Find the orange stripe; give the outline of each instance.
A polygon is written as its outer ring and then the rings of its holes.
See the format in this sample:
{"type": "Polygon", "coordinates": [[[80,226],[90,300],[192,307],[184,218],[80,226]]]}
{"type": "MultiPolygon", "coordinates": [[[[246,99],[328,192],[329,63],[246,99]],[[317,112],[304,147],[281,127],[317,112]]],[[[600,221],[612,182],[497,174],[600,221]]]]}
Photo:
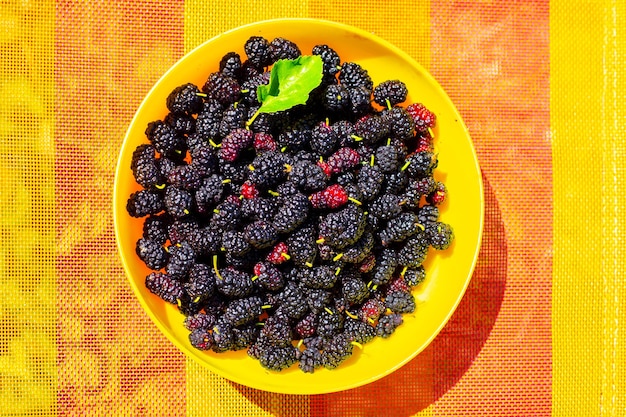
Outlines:
{"type": "Polygon", "coordinates": [[[59,381],[58,406],[60,415],[185,415],[185,358],[157,331],[132,294],[119,261],[113,233],[110,200],[117,155],[126,127],[143,97],[156,80],[183,53],[183,5],[181,1],[120,2],[114,6],[103,2],[57,1],[55,48],[56,127],[55,131],[58,258],[58,355],[59,381]]]}
{"type": "Polygon", "coordinates": [[[488,415],[551,415],[551,365],[552,175],[549,112],[549,18],[548,1],[512,1],[455,3],[439,0],[432,3],[432,72],[452,98],[468,126],[476,148],[485,179],[486,216],[483,245],[476,272],[464,300],[452,320],[433,344],[437,402],[433,406],[434,414],[447,416],[488,415]]]}

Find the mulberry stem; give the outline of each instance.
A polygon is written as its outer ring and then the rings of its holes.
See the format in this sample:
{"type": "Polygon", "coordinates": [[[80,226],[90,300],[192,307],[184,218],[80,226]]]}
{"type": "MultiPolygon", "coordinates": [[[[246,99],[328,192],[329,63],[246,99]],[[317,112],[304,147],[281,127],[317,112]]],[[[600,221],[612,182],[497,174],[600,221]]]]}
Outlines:
{"type": "Polygon", "coordinates": [[[216,274],[219,280],[223,280],[223,278],[219,272],[217,265],[217,255],[214,255],[213,258],[213,267],[216,274]]]}
{"type": "Polygon", "coordinates": [[[362,350],[363,349],[363,345],[360,343],[355,341],[351,341],[350,344],[357,347],[358,348],[362,350]]]}
{"type": "Polygon", "coordinates": [[[251,125],[258,116],[260,113],[260,111],[258,109],[253,115],[245,124],[248,128],[251,125]]]}

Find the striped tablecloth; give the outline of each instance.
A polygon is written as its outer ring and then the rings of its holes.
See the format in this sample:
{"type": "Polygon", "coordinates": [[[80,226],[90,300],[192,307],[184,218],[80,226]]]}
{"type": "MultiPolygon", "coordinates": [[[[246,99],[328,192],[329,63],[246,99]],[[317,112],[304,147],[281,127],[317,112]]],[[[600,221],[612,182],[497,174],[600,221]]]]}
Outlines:
{"type": "Polygon", "coordinates": [[[626,294],[624,261],[626,120],[626,2],[616,0],[382,1],[258,0],[12,1],[0,3],[0,236],[0,415],[39,416],[626,416],[626,294]],[[246,23],[280,17],[312,17],[346,23],[374,33],[398,46],[427,68],[450,95],[470,130],[485,180],[485,230],[477,268],[463,301],[443,331],[423,353],[393,374],[361,388],[325,395],[295,396],[259,391],[232,383],[190,361],[161,335],[137,302],[124,275],[113,233],[112,194],[115,164],[126,128],[142,99],[161,74],[188,51],[216,34],[246,23]]]}

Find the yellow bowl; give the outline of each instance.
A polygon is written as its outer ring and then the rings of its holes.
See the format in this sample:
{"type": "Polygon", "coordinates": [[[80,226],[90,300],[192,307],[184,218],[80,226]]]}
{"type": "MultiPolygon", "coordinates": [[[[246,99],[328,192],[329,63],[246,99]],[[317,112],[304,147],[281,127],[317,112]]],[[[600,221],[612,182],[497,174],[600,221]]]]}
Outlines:
{"type": "Polygon", "coordinates": [[[371,33],[341,24],[311,19],[279,19],[246,25],[224,33],[204,43],[186,55],[164,74],[142,102],[128,129],[119,157],[115,180],[114,199],[115,231],[120,254],[129,282],[143,308],[165,336],[189,357],[225,378],[250,387],[273,392],[296,394],[315,394],[339,391],[367,384],[393,372],[411,360],[429,344],[447,322],[463,296],[475,266],[481,240],[483,221],[483,196],[481,175],[474,149],[466,128],[458,112],[444,91],[428,72],[402,51],[371,33]],[[167,114],[166,97],[176,87],[187,82],[202,86],[210,72],[217,71],[220,57],[233,50],[245,57],[243,45],[250,36],[263,36],[269,40],[280,36],[296,42],[305,55],[317,44],[327,44],[338,52],[342,60],[358,62],[368,71],[375,84],[390,79],[402,79],[410,90],[407,103],[421,102],[437,115],[437,124],[434,130],[439,161],[435,177],[445,183],[449,192],[447,200],[442,207],[441,220],[454,226],[455,241],[448,250],[439,252],[431,250],[426,262],[427,280],[413,291],[419,303],[414,314],[405,315],[404,322],[390,338],[373,340],[334,370],[320,369],[308,375],[295,367],[281,372],[270,372],[260,366],[259,362],[247,356],[245,351],[221,353],[199,351],[190,345],[187,331],[183,326],[183,317],[176,307],[162,301],[147,290],[144,284],[145,276],[150,272],[135,254],[136,241],[141,237],[143,220],[130,217],[125,208],[129,194],[141,188],[134,181],[130,168],[131,155],[138,144],[147,142],[144,131],[149,122],[163,118],[167,114]]]}

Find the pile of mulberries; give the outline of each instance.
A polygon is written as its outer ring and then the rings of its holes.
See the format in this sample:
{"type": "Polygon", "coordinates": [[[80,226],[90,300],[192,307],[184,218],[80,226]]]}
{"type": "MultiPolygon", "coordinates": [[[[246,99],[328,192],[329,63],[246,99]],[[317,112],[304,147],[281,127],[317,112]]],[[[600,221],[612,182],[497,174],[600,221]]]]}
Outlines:
{"type": "Polygon", "coordinates": [[[282,37],[270,40],[257,36],[246,41],[243,56],[233,51],[226,55],[201,87],[188,83],[175,88],[166,100],[168,115],[147,125],[145,142],[135,149],[130,167],[140,189],[128,197],[127,210],[131,216],[144,219],[143,232],[136,246],[137,255],[151,271],[144,281],[149,292],[179,307],[193,347],[218,352],[245,350],[265,368],[278,371],[297,365],[303,372],[335,368],[375,337],[389,337],[402,322],[404,315],[417,309],[412,289],[424,281],[426,273],[422,265],[430,250],[447,250],[454,238],[453,229],[439,218],[440,208],[448,195],[445,185],[433,177],[439,161],[433,145],[436,116],[420,103],[405,104],[409,94],[405,83],[391,79],[375,85],[367,70],[355,62],[341,62],[339,55],[328,45],[316,45],[310,53],[323,59],[322,83],[310,93],[308,102],[281,112],[258,114],[257,87],[269,83],[272,64],[279,59],[295,59],[302,53],[298,46],[282,37]]]}

